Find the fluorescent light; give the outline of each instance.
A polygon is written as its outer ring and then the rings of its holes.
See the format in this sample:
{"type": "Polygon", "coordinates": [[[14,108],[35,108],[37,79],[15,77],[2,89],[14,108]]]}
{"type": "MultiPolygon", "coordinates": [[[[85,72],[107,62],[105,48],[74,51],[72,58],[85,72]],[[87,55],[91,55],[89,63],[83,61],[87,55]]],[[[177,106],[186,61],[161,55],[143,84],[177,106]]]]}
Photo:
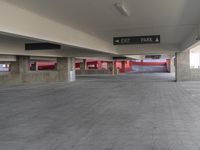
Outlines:
{"type": "Polygon", "coordinates": [[[128,10],[125,6],[125,5],[124,1],[120,2],[114,4],[116,5],[114,5],[119,12],[123,15],[126,16],[130,16],[130,12],[128,10]]]}

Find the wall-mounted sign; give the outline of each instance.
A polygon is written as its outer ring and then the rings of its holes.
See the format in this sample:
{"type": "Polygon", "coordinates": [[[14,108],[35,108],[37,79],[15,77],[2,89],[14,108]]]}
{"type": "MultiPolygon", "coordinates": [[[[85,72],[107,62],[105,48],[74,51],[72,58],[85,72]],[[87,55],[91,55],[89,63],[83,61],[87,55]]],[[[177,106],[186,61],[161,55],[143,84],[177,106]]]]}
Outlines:
{"type": "Polygon", "coordinates": [[[125,37],[114,37],[113,40],[113,44],[116,45],[123,45],[138,44],[156,44],[160,43],[160,35],[151,35],[147,36],[141,36],[125,37]]]}

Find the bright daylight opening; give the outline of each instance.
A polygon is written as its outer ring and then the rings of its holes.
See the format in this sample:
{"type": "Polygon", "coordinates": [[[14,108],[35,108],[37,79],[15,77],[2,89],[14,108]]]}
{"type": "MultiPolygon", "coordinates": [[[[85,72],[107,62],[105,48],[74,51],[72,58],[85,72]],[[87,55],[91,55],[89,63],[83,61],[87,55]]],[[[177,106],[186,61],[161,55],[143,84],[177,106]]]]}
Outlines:
{"type": "Polygon", "coordinates": [[[190,50],[190,68],[193,69],[200,69],[200,45],[190,50]]]}

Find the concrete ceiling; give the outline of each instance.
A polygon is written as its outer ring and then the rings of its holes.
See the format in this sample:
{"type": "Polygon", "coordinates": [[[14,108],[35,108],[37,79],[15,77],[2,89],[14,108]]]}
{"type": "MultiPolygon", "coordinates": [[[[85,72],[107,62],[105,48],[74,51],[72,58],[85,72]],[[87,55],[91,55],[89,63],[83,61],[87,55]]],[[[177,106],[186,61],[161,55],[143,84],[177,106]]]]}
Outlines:
{"type": "Polygon", "coordinates": [[[30,10],[53,20],[55,20],[64,24],[72,26],[80,30],[82,30],[98,36],[108,41],[112,42],[112,36],[128,36],[139,35],[160,34],[161,36],[162,43],[167,44],[180,44],[188,36],[190,32],[196,28],[200,20],[200,0],[127,0],[128,9],[132,12],[130,17],[125,17],[119,14],[119,12],[114,8],[113,4],[120,0],[83,0],[85,1],[77,0],[33,0],[9,0],[9,2],[14,4],[20,7],[30,10]]]}

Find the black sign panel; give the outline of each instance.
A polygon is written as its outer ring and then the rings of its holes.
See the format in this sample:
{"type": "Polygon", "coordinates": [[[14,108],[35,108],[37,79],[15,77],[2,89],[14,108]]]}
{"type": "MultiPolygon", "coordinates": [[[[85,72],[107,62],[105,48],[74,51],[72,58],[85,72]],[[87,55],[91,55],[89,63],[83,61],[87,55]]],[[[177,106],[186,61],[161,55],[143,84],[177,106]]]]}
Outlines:
{"type": "Polygon", "coordinates": [[[46,50],[57,49],[61,49],[61,46],[56,44],[48,43],[28,43],[26,44],[25,45],[25,50],[46,50]]]}
{"type": "Polygon", "coordinates": [[[121,56],[117,57],[113,57],[113,60],[126,60],[128,58],[126,57],[121,56]]]}
{"type": "Polygon", "coordinates": [[[162,58],[161,57],[161,55],[146,55],[145,58],[158,59],[162,58]]]}
{"type": "Polygon", "coordinates": [[[113,40],[113,44],[116,45],[123,45],[138,44],[156,44],[160,43],[160,35],[152,35],[148,36],[142,36],[126,37],[114,37],[113,40]]]}

